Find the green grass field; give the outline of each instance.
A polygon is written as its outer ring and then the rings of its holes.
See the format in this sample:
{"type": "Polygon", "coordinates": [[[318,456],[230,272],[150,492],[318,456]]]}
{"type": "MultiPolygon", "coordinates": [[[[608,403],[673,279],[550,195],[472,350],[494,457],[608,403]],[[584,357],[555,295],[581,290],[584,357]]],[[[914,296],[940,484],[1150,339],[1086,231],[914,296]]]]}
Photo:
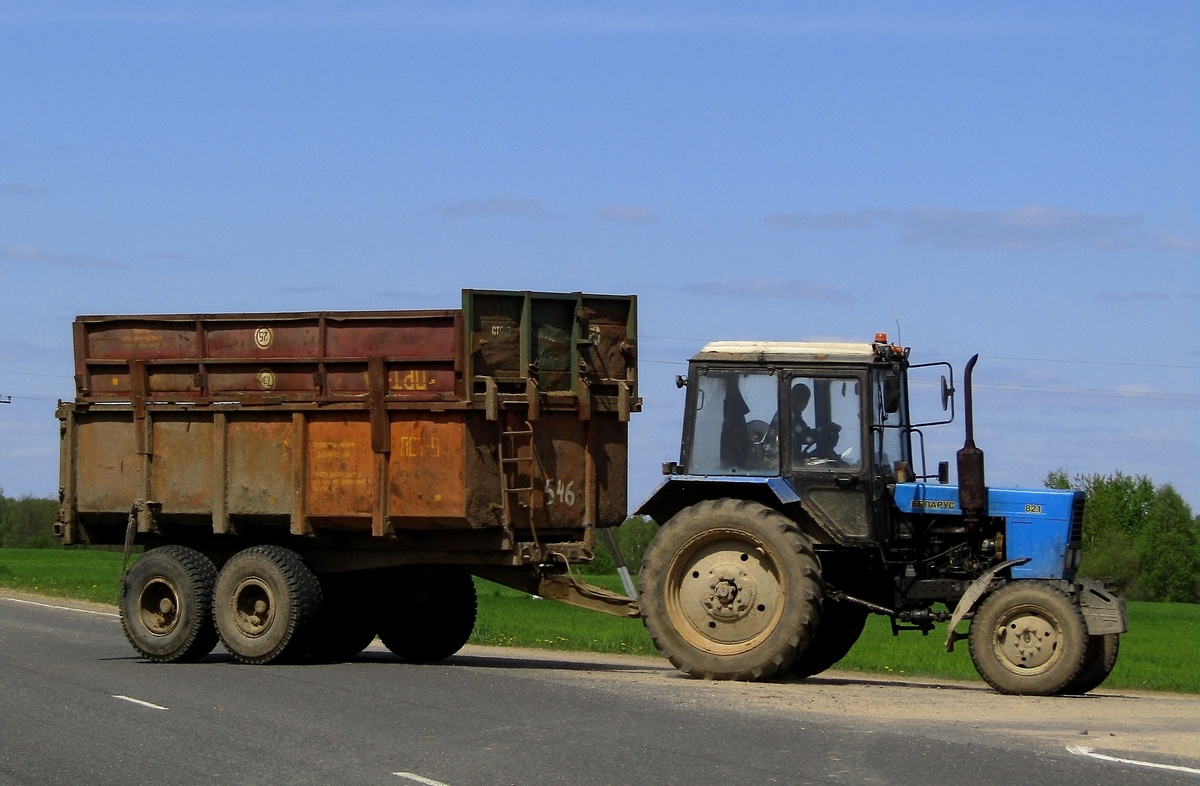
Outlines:
{"type": "MultiPolygon", "coordinates": [[[[539,599],[478,579],[479,615],[471,641],[478,644],[652,655],[656,653],[639,620],[618,618],[539,599]]],[[[1104,687],[1111,689],[1133,689],[1200,693],[1200,604],[1129,603],[1130,632],[1122,637],[1119,662],[1104,687]]],[[[121,553],[77,550],[0,550],[0,587],[116,605],[122,557],[121,553]]],[[[921,678],[978,679],[963,641],[950,654],[944,653],[945,626],[926,636],[910,631],[893,638],[887,618],[872,616],[860,641],[835,669],[921,678]]],[[[590,577],[586,579],[618,591],[621,585],[615,576],[590,577]]]]}

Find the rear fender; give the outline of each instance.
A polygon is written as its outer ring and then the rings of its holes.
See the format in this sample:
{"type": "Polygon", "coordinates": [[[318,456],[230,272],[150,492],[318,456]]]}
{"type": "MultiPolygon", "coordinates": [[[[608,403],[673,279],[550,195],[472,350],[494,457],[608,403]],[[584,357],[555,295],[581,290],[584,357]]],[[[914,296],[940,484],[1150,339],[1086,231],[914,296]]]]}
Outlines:
{"type": "Polygon", "coordinates": [[[748,477],[676,475],[663,482],[632,514],[646,516],[663,525],[681,510],[704,500],[724,498],[752,500],[778,510],[788,505],[800,502],[800,496],[786,479],[775,477],[748,477]]]}

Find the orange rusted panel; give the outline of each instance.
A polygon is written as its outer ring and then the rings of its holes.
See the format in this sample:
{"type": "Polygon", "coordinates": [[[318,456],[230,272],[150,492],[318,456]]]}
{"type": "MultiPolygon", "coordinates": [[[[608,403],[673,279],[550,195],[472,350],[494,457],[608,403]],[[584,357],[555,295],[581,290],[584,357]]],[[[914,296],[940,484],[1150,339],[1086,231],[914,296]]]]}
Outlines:
{"type": "Polygon", "coordinates": [[[374,455],[371,449],[370,423],[364,413],[352,413],[360,417],[353,420],[347,418],[331,419],[310,419],[307,424],[307,475],[305,508],[309,516],[343,518],[371,517],[375,505],[377,490],[374,455]]]}
{"type": "Polygon", "coordinates": [[[438,519],[461,518],[465,515],[465,426],[462,418],[443,413],[420,413],[413,416],[404,413],[391,424],[391,449],[389,471],[389,509],[394,526],[401,527],[422,524],[417,519],[438,519]]]}
{"type": "Polygon", "coordinates": [[[76,471],[77,509],[82,512],[115,512],[128,511],[133,500],[141,497],[140,482],[141,457],[136,452],[135,431],[129,412],[121,412],[120,416],[111,418],[97,417],[89,420],[86,427],[77,430],[77,447],[73,463],[76,471]]]}
{"type": "Polygon", "coordinates": [[[153,451],[151,491],[154,499],[159,502],[163,513],[198,514],[211,514],[214,488],[213,479],[214,452],[211,414],[207,418],[196,418],[187,413],[156,419],[153,423],[153,451]]]}
{"type": "Polygon", "coordinates": [[[293,419],[285,414],[256,413],[252,416],[240,415],[229,419],[227,427],[227,448],[226,489],[229,515],[250,515],[254,516],[289,515],[293,512],[294,484],[292,470],[294,458],[292,441],[293,419]]]}

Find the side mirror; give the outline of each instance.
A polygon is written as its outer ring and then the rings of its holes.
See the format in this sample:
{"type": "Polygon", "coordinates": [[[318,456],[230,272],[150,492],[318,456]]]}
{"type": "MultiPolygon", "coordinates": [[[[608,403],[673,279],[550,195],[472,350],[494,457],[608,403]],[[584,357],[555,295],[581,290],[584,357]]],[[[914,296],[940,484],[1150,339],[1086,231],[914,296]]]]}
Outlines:
{"type": "Polygon", "coordinates": [[[901,400],[901,390],[899,380],[895,375],[889,375],[883,379],[884,408],[887,413],[892,414],[899,411],[901,400]]]}
{"type": "Polygon", "coordinates": [[[941,402],[943,411],[948,411],[949,403],[955,392],[954,388],[949,385],[945,376],[941,376],[941,402]]]}
{"type": "Polygon", "coordinates": [[[685,377],[681,375],[676,375],[675,379],[675,383],[677,388],[681,389],[687,385],[687,381],[685,377]]]}

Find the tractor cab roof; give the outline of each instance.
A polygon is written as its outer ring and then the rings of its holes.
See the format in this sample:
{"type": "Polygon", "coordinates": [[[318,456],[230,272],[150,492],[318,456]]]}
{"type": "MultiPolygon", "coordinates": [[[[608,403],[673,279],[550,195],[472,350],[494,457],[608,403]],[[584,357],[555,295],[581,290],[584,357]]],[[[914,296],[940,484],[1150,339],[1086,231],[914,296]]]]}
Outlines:
{"type": "Polygon", "coordinates": [[[874,343],[801,342],[749,341],[718,341],[707,344],[692,358],[692,362],[774,363],[782,364],[805,363],[828,363],[866,365],[879,360],[897,360],[908,357],[907,350],[887,343],[886,336],[874,343]]]}

